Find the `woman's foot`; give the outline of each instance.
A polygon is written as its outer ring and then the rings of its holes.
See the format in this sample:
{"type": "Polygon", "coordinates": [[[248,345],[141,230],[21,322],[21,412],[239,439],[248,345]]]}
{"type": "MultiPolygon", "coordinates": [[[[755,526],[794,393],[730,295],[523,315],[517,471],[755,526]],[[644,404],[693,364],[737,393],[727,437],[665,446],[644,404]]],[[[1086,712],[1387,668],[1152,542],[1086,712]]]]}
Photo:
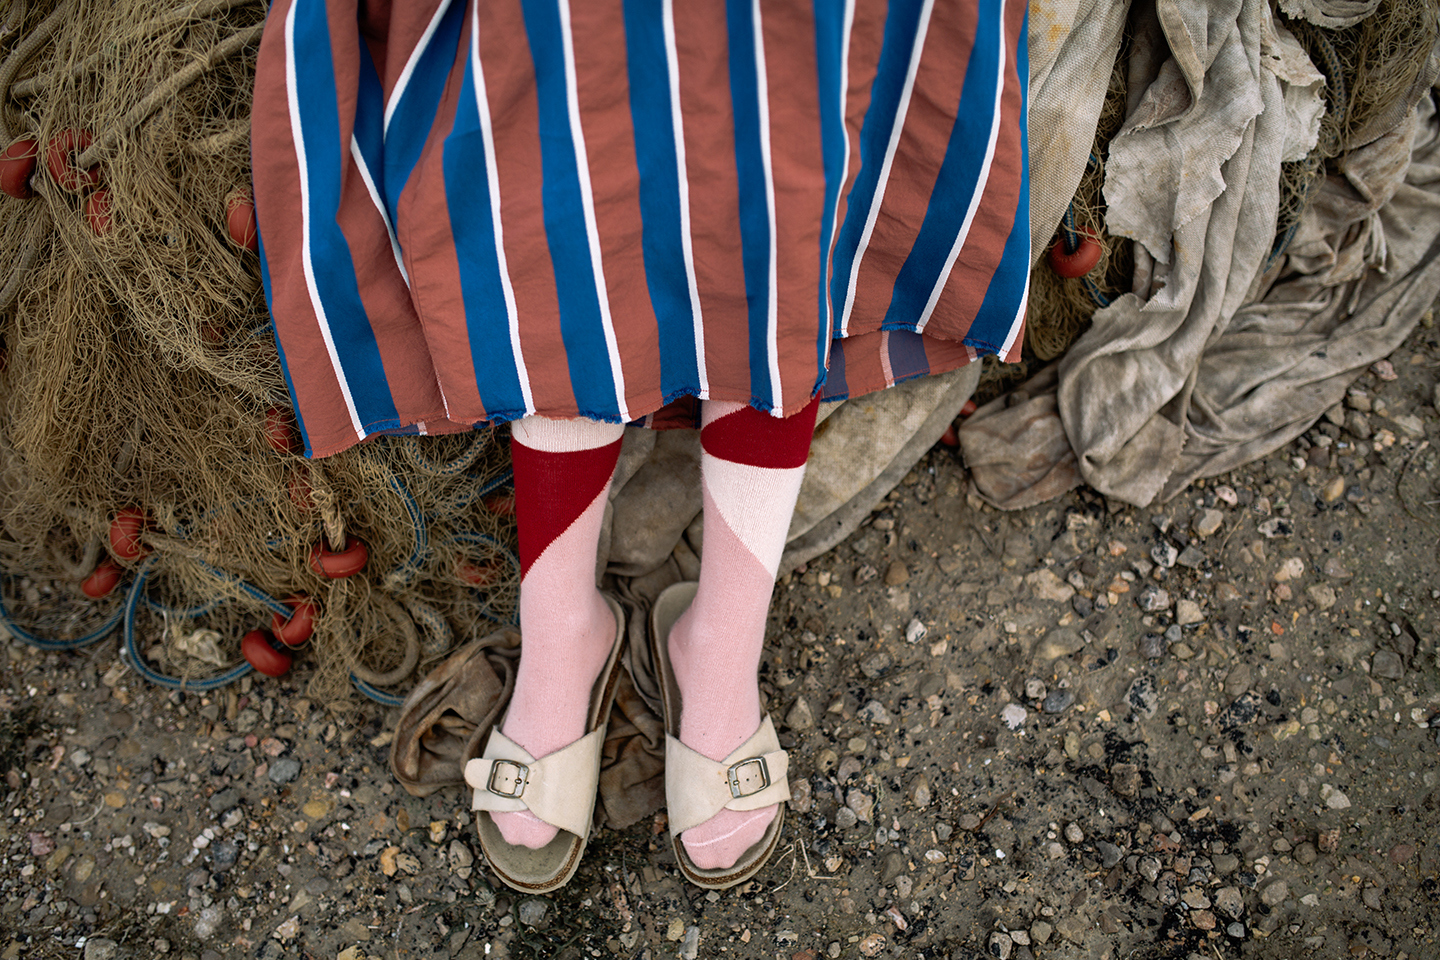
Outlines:
{"type": "MultiPolygon", "coordinates": [[[[599,592],[591,588],[589,597],[574,598],[563,610],[573,613],[558,635],[566,638],[564,642],[524,645],[512,697],[500,731],[538,759],[572,743],[586,734],[594,686],[609,657],[616,637],[617,625],[611,609],[599,592]]],[[[494,812],[490,814],[506,843],[538,849],[552,841],[559,831],[527,810],[514,812],[494,812]]]]}
{"type": "MultiPolygon", "coordinates": [[[[513,695],[500,731],[538,759],[579,739],[586,733],[593,687],[614,645],[617,628],[614,615],[595,585],[596,552],[610,482],[621,447],[622,425],[580,420],[553,420],[529,416],[512,425],[512,447],[521,569],[520,606],[522,649],[513,695]]],[[[492,813],[497,828],[507,843],[539,849],[553,840],[558,830],[527,811],[492,813]]]]}
{"type": "MultiPolygon", "coordinates": [[[[703,619],[695,615],[702,599],[698,594],[695,603],[674,626],[668,641],[669,657],[681,695],[681,742],[712,760],[721,761],[754,734],[761,720],[756,667],[732,636],[707,636],[703,619]]],[[[703,870],[732,867],[749,848],[760,841],[779,811],[777,805],[749,811],[720,810],[714,817],[683,832],[680,839],[693,864],[703,870]]],[[[768,605],[770,584],[766,584],[764,595],[768,605]]],[[[706,542],[707,556],[712,545],[706,542]]]]}

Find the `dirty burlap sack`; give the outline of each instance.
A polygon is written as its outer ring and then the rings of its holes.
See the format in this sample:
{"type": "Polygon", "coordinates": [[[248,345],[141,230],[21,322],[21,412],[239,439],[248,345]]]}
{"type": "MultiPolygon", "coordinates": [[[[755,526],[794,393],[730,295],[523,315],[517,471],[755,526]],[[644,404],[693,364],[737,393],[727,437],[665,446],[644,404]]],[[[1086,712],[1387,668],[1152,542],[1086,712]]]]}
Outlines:
{"type": "MultiPolygon", "coordinates": [[[[412,796],[423,797],[445,787],[464,784],[463,770],[468,759],[479,755],[492,728],[509,702],[520,648],[520,634],[512,628],[503,628],[464,645],[437,667],[414,688],[402,706],[390,752],[391,773],[412,796]]],[[[623,829],[663,806],[663,723],[637,693],[628,671],[622,671],[607,728],[594,825],[623,829]]]]}

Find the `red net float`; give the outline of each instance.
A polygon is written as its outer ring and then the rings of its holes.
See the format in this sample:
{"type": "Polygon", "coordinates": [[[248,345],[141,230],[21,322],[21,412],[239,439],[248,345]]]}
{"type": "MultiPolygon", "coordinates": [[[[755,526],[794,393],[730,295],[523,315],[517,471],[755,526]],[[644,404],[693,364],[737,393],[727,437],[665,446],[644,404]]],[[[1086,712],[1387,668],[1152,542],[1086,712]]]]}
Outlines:
{"type": "Polygon", "coordinates": [[[1080,240],[1073,252],[1067,251],[1064,237],[1058,239],[1049,249],[1049,260],[1056,274],[1067,279],[1075,279],[1086,275],[1097,265],[1103,253],[1103,249],[1097,236],[1086,229],[1080,232],[1080,240]]]}
{"type": "Polygon", "coordinates": [[[483,501],[485,508],[497,516],[513,516],[515,512],[515,498],[513,493],[504,493],[490,496],[483,501]]]}
{"type": "Polygon", "coordinates": [[[137,507],[125,507],[118,511],[109,526],[108,538],[111,555],[121,560],[134,561],[146,555],[150,551],[141,541],[141,535],[146,525],[146,516],[143,510],[137,507]]]}
{"type": "Polygon", "coordinates": [[[469,561],[461,561],[456,564],[456,573],[460,580],[471,586],[482,588],[491,586],[501,581],[505,575],[506,571],[499,563],[477,563],[469,561]]]}
{"type": "Polygon", "coordinates": [[[85,169],[78,167],[77,156],[92,144],[94,138],[89,131],[69,129],[57,133],[47,144],[45,158],[46,168],[51,178],[63,189],[73,192],[82,191],[100,184],[101,171],[98,165],[85,169]]]}
{"type": "Polygon", "coordinates": [[[226,219],[228,234],[233,244],[250,251],[257,251],[259,246],[258,229],[253,198],[248,191],[237,191],[229,196],[226,203],[226,219]]]}
{"type": "Polygon", "coordinates": [[[102,188],[93,192],[86,201],[86,217],[88,224],[94,233],[101,236],[106,235],[110,231],[112,220],[111,212],[112,206],[112,198],[109,190],[102,188]]]}
{"type": "Polygon", "coordinates": [[[292,652],[280,646],[267,631],[257,629],[244,634],[241,643],[241,651],[244,658],[258,672],[271,677],[279,677],[288,671],[293,663],[294,656],[292,652]]]}
{"type": "Polygon", "coordinates": [[[312,488],[307,468],[291,470],[287,477],[287,491],[290,501],[297,511],[304,513],[310,513],[315,507],[312,488]]]}
{"type": "Polygon", "coordinates": [[[963,418],[970,416],[977,410],[977,404],[972,400],[967,400],[960,410],[960,417],[963,418]]]}
{"type": "Polygon", "coordinates": [[[120,582],[122,571],[109,557],[99,563],[94,570],[81,582],[81,590],[85,595],[94,599],[100,599],[111,594],[120,582]]]}
{"type": "Polygon", "coordinates": [[[941,445],[952,449],[957,448],[959,444],[958,437],[954,423],[951,423],[946,429],[939,439],[941,445]]]}
{"type": "Polygon", "coordinates": [[[12,197],[22,200],[36,195],[29,182],[35,171],[39,154],[39,143],[34,137],[24,137],[14,141],[0,153],[0,190],[12,197]]]}
{"type": "Polygon", "coordinates": [[[338,552],[329,550],[323,539],[313,547],[309,558],[310,566],[317,574],[330,579],[340,579],[352,576],[360,572],[368,562],[368,549],[365,543],[356,537],[348,535],[344,548],[338,552]]]}
{"type": "Polygon", "coordinates": [[[282,409],[273,407],[266,410],[265,434],[269,445],[279,453],[293,453],[299,448],[299,440],[290,415],[282,409]]]}
{"type": "Polygon", "coordinates": [[[307,597],[301,595],[288,598],[284,602],[292,611],[291,616],[287,619],[277,612],[272,617],[271,631],[277,639],[287,647],[299,647],[308,642],[314,631],[314,622],[318,612],[315,604],[307,597]]]}

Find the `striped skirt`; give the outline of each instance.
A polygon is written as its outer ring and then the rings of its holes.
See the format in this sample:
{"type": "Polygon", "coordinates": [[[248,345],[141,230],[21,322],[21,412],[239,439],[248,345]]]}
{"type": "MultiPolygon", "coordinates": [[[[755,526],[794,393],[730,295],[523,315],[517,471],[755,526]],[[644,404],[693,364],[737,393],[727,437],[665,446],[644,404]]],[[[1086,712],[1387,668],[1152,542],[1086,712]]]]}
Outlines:
{"type": "Polygon", "coordinates": [[[984,354],[1018,357],[1030,261],[1025,125],[1026,0],[366,0],[274,0],[259,53],[252,125],[254,176],[265,287],[308,454],[325,457],[376,433],[457,431],[534,414],[660,425],[693,418],[694,398],[733,401],[788,416],[819,392],[827,399],[850,397],[960,366],[984,354]]]}

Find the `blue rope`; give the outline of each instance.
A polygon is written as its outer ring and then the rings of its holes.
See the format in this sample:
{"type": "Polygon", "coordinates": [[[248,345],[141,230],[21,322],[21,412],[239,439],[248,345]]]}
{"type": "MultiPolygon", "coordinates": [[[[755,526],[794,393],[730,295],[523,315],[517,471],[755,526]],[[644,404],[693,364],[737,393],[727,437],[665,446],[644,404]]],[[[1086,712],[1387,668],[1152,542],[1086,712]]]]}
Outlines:
{"type": "Polygon", "coordinates": [[[186,679],[171,677],[152,669],[146,662],[138,646],[135,625],[135,616],[141,602],[145,585],[157,559],[153,554],[137,572],[123,608],[123,632],[124,648],[132,665],[140,675],[156,685],[179,690],[206,691],[227,685],[239,679],[252,670],[251,665],[245,661],[223,673],[214,676],[198,679],[186,679]]]}
{"type": "Polygon", "coordinates": [[[85,635],[71,640],[58,640],[42,637],[20,626],[15,620],[4,602],[3,593],[0,593],[0,623],[17,639],[33,647],[52,651],[76,649],[95,643],[112,633],[121,623],[125,613],[123,604],[96,629],[85,635]]]}
{"type": "MultiPolygon", "coordinates": [[[[495,538],[487,534],[468,532],[459,532],[452,535],[447,542],[451,543],[476,544],[490,547],[510,564],[518,580],[521,570],[518,556],[495,538]]],[[[482,601],[479,605],[482,616],[500,625],[519,626],[518,611],[507,618],[503,619],[490,610],[488,604],[482,601]]],[[[474,590],[475,594],[485,597],[484,591],[474,590]]]]}
{"type": "Polygon", "coordinates": [[[429,554],[428,526],[423,513],[408,489],[395,473],[391,472],[388,479],[391,489],[399,496],[411,519],[414,538],[414,547],[409,558],[390,573],[387,578],[393,584],[403,584],[412,581],[429,554]]]}
{"type": "Polygon", "coordinates": [[[389,707],[399,707],[404,704],[406,697],[386,692],[358,678],[355,674],[351,673],[350,678],[353,684],[358,691],[373,701],[389,707]]]}

